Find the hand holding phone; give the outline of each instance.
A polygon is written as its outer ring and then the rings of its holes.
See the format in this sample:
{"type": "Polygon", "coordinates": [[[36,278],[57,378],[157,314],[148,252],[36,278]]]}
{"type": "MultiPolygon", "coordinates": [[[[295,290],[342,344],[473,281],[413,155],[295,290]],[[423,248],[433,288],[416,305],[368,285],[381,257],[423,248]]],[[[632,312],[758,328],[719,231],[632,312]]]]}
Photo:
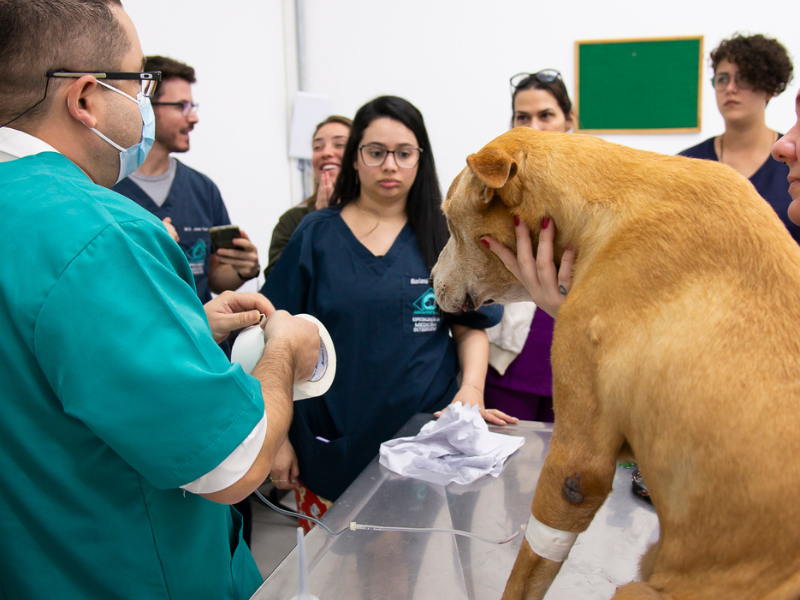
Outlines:
{"type": "Polygon", "coordinates": [[[212,251],[216,252],[217,249],[222,248],[241,250],[241,247],[234,245],[233,239],[242,237],[238,225],[225,225],[223,226],[218,226],[210,227],[208,231],[210,235],[212,244],[212,251]]]}

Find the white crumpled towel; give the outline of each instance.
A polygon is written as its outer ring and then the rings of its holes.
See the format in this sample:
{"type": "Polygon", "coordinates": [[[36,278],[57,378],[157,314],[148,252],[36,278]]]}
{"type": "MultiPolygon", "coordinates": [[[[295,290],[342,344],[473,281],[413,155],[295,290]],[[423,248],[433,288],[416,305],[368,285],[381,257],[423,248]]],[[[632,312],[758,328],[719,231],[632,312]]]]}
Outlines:
{"type": "Polygon", "coordinates": [[[487,474],[497,478],[502,471],[506,459],[523,445],[524,438],[490,432],[477,407],[468,407],[459,402],[449,405],[438,420],[426,424],[416,436],[390,440],[381,444],[379,464],[399,474],[444,486],[450,483],[468,484],[487,474]]]}

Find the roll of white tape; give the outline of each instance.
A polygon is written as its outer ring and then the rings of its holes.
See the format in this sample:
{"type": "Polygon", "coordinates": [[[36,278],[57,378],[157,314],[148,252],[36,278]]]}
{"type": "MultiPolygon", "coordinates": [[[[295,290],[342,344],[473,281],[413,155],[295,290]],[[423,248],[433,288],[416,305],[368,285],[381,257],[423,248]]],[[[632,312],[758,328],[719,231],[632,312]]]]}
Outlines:
{"type": "Polygon", "coordinates": [[[308,381],[295,384],[293,397],[295,401],[307,398],[321,396],[329,390],[334,379],[336,371],[336,356],[334,346],[329,333],[323,324],[313,316],[305,314],[298,314],[297,316],[316,324],[319,328],[320,340],[320,347],[318,359],[312,378],[308,381]]]}
{"type": "MultiPolygon", "coordinates": [[[[294,401],[323,395],[330,387],[335,376],[336,368],[336,357],[333,343],[327,330],[321,322],[313,316],[305,314],[299,314],[298,316],[316,324],[319,330],[320,338],[320,346],[317,364],[311,379],[294,385],[293,396],[294,401]]],[[[266,343],[264,331],[258,324],[245,329],[237,336],[231,351],[231,361],[240,364],[244,371],[250,375],[262,356],[266,343]]]]}

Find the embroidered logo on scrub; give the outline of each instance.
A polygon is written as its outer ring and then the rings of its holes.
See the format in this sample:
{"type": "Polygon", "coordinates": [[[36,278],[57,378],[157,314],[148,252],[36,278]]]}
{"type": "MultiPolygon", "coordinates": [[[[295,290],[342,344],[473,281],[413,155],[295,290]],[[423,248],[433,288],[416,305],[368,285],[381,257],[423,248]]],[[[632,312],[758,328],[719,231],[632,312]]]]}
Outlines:
{"type": "Polygon", "coordinates": [[[193,275],[202,275],[204,271],[205,261],[207,250],[207,243],[200,237],[186,252],[187,260],[189,261],[193,275]]]}
{"type": "Polygon", "coordinates": [[[439,324],[441,319],[438,312],[433,288],[429,287],[419,298],[413,302],[414,310],[412,319],[414,333],[432,332],[436,330],[439,324]]]}

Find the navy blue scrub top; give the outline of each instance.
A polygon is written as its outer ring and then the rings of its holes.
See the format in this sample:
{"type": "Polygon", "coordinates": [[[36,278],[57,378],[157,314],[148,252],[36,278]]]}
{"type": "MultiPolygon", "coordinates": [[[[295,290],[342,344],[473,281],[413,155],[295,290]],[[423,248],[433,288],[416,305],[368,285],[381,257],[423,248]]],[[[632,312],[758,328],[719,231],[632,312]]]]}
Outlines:
{"type": "Polygon", "coordinates": [[[439,411],[450,403],[458,390],[458,360],[449,325],[455,323],[476,328],[489,327],[500,321],[503,307],[491,306],[454,318],[440,315],[428,280],[430,275],[410,225],[406,224],[385,256],[376,257],[357,240],[340,216],[339,207],[311,212],[299,225],[261,290],[279,309],[317,316],[328,330],[334,343],[338,361],[335,381],[325,396],[295,402],[290,438],[298,457],[301,481],[315,493],[331,501],[337,498],[377,454],[381,443],[391,438],[415,413],[439,411]]]}
{"type": "MultiPolygon", "coordinates": [[[[790,169],[786,164],[778,162],[771,155],[749,180],[753,185],[758,193],[769,203],[776,212],[795,240],[800,244],[800,227],[792,222],[788,216],[788,207],[792,200],[788,190],[789,185],[787,178],[790,169]]],[[[679,155],[695,158],[717,161],[719,160],[714,148],[714,139],[713,137],[693,147],[682,151],[679,155]]]]}

